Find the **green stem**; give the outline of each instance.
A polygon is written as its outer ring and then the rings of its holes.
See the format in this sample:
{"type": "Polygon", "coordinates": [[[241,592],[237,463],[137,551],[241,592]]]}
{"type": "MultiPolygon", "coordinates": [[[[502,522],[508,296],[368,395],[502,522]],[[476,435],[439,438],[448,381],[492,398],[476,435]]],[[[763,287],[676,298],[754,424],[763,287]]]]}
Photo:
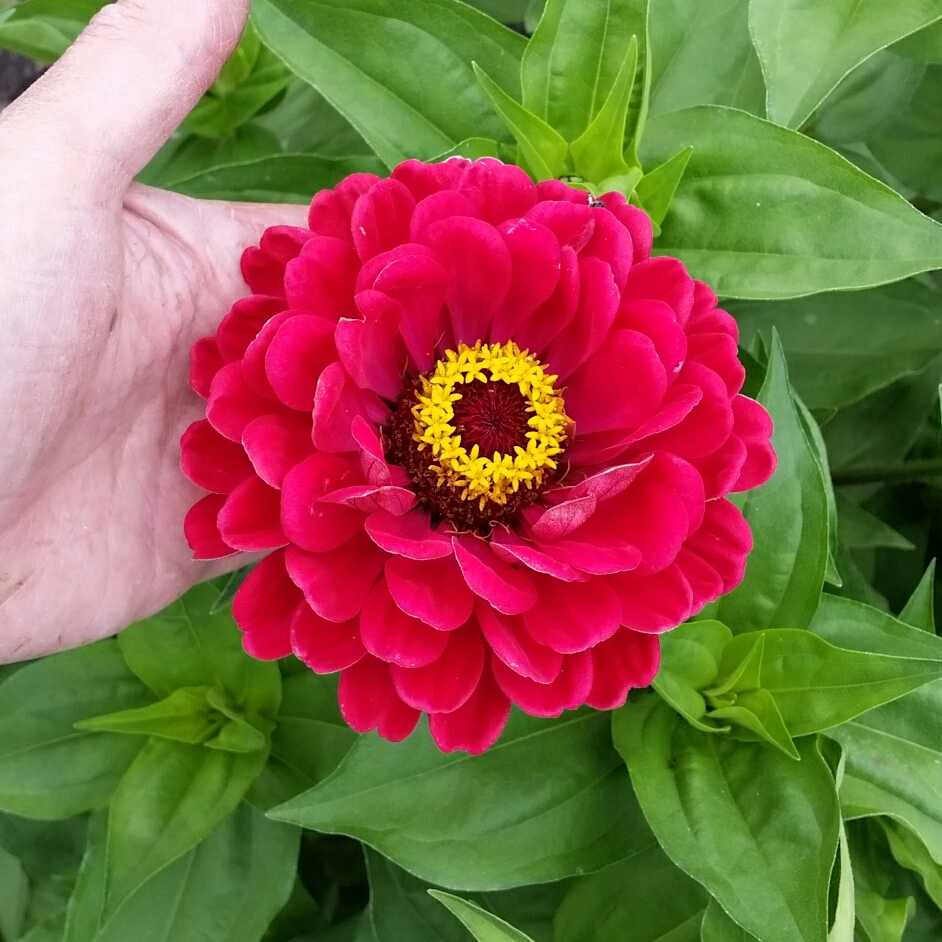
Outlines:
{"type": "Polygon", "coordinates": [[[875,483],[911,481],[926,477],[942,476],[942,458],[917,460],[897,465],[871,466],[864,466],[834,473],[832,479],[834,485],[854,485],[875,483]]]}

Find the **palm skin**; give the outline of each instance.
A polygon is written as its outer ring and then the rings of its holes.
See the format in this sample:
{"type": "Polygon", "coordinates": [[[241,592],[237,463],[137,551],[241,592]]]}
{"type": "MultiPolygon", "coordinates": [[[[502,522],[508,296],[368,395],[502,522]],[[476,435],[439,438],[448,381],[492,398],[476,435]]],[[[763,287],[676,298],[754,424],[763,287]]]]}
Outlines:
{"type": "MultiPolygon", "coordinates": [[[[68,114],[55,73],[0,118],[0,211],[4,220],[0,250],[0,662],[25,659],[106,636],[167,604],[193,583],[245,562],[238,557],[216,564],[195,563],[182,535],[183,516],[199,494],[179,470],[179,436],[201,413],[201,400],[186,385],[191,344],[214,329],[234,300],[248,292],[238,268],[241,251],[274,223],[303,224],[303,209],[198,201],[129,182],[210,81],[239,37],[246,3],[206,3],[203,38],[192,33],[200,15],[189,1],[179,4],[180,24],[188,28],[199,78],[169,106],[156,98],[160,111],[127,147],[92,133],[68,114]]],[[[147,12],[145,0],[127,0],[113,8],[103,33],[115,49],[114,25],[137,28],[147,12]]],[[[153,31],[172,29],[176,0],[162,0],[159,19],[145,22],[153,31]]],[[[128,121],[145,121],[131,94],[128,121]]],[[[84,66],[80,55],[59,65],[66,70],[84,66]]],[[[117,122],[106,112],[100,116],[109,134],[117,122]]],[[[141,48],[153,48],[154,36],[141,37],[141,48]]],[[[170,34],[170,48],[176,53],[180,37],[170,34]]]]}

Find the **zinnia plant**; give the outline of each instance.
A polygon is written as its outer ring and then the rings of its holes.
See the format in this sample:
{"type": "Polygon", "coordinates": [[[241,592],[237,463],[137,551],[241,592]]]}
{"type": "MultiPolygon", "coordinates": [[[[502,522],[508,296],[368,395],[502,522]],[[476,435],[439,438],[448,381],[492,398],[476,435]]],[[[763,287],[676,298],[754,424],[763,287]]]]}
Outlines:
{"type": "MultiPolygon", "coordinates": [[[[186,513],[173,529],[196,574],[221,573],[112,639],[0,671],[0,942],[469,942],[636,942],[938,942],[942,937],[942,650],[934,610],[942,499],[942,291],[942,5],[935,0],[847,4],[822,0],[253,0],[252,24],[218,80],[141,179],[195,198],[298,204],[265,211],[280,220],[242,254],[243,297],[221,300],[214,332],[198,341],[175,381],[188,418],[165,436],[186,513]]],[[[99,1],[24,0],[0,11],[0,44],[52,59],[99,1]]],[[[213,260],[238,278],[239,254],[213,260]]]]}
{"type": "Polygon", "coordinates": [[[249,653],[266,659],[295,654],[316,672],[342,671],[339,692],[343,715],[354,729],[399,741],[412,731],[424,710],[439,747],[481,753],[498,738],[513,703],[534,716],[555,716],[584,704],[608,711],[624,704],[630,688],[648,686],[659,665],[658,633],[673,628],[740,583],[752,541],[746,520],[725,495],[764,484],[774,469],[769,415],[740,391],[746,374],[737,358],[738,328],[707,285],[694,281],[676,258],[651,258],[652,228],[646,214],[613,191],[598,198],[554,180],[535,185],[521,169],[487,158],[404,163],[386,181],[360,173],[314,198],[307,229],[273,228],[243,258],[243,275],[254,294],[236,304],[214,335],[195,346],[191,383],[207,400],[207,417],[183,436],[183,470],[210,494],[187,517],[187,537],[198,559],[274,549],[239,588],[232,607],[249,653]]]}

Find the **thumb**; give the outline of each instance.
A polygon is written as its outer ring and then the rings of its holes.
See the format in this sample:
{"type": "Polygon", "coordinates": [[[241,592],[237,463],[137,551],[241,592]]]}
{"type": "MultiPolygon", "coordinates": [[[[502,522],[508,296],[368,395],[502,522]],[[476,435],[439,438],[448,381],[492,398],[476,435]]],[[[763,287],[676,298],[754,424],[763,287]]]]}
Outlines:
{"type": "Polygon", "coordinates": [[[129,181],[144,167],[207,90],[238,43],[247,19],[250,0],[120,0],[103,8],[60,60],[5,113],[2,128],[22,122],[43,135],[46,144],[55,139],[68,141],[72,170],[86,169],[114,180],[115,173],[129,181]]]}

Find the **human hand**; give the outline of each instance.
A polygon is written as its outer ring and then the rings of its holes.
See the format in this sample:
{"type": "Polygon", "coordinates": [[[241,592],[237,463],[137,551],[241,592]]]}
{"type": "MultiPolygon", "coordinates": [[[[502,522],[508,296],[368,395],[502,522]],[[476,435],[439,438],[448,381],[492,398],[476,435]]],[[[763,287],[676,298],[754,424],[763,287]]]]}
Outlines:
{"type": "Polygon", "coordinates": [[[186,384],[191,343],[213,330],[235,299],[247,292],[239,271],[239,253],[274,222],[303,224],[304,209],[199,201],[135,184],[133,179],[207,89],[240,38],[250,0],[121,0],[103,10],[64,57],[0,117],[0,215],[3,229],[0,274],[0,662],[23,659],[98,639],[167,604],[193,583],[245,562],[238,556],[217,564],[195,563],[183,537],[182,517],[200,493],[179,471],[179,435],[206,408],[186,384]]]}

